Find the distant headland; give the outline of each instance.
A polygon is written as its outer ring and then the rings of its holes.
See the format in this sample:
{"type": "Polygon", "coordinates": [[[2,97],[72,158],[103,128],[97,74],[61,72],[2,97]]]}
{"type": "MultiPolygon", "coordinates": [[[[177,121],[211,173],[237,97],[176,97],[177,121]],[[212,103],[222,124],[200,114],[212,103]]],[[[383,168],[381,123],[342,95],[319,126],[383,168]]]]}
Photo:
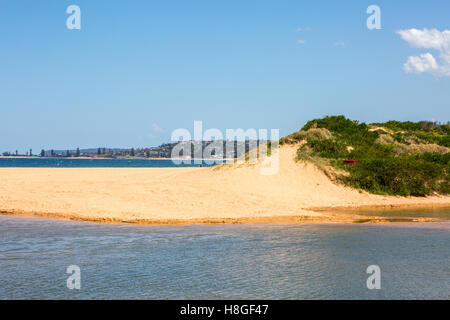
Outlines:
{"type": "MultiPolygon", "coordinates": [[[[174,143],[165,143],[155,147],[129,148],[112,148],[102,147],[94,148],[59,150],[52,149],[46,150],[42,149],[38,154],[33,153],[33,150],[31,149],[24,153],[6,151],[1,154],[0,157],[9,158],[78,158],[101,159],[128,159],[132,158],[139,159],[172,159],[172,151],[179,142],[174,143]]],[[[232,141],[233,146],[231,155],[229,154],[218,155],[214,156],[214,151],[211,158],[223,159],[230,158],[238,158],[249,152],[253,145],[257,146],[262,143],[266,143],[266,141],[258,140],[247,140],[245,141],[232,141]]],[[[191,145],[192,149],[199,148],[203,150],[214,141],[192,141],[183,142],[191,145]]],[[[224,151],[226,145],[230,141],[222,141],[224,151]]]]}

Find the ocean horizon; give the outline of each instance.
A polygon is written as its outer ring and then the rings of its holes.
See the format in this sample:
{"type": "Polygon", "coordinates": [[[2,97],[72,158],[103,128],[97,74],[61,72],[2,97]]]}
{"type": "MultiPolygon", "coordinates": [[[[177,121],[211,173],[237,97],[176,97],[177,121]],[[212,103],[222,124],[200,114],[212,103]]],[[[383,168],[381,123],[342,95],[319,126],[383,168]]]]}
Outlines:
{"type": "Polygon", "coordinates": [[[7,158],[0,158],[0,167],[11,168],[18,167],[25,168],[23,167],[36,168],[42,167],[49,168],[97,168],[104,167],[109,168],[118,167],[122,168],[127,167],[143,168],[144,167],[191,167],[210,166],[223,162],[215,159],[215,163],[211,164],[210,161],[202,160],[202,164],[198,164],[194,163],[194,160],[183,160],[183,163],[177,165],[172,159],[138,159],[118,158],[114,159],[94,158],[31,158],[17,158],[9,157],[7,158]],[[184,162],[189,161],[189,164],[184,162]]]}

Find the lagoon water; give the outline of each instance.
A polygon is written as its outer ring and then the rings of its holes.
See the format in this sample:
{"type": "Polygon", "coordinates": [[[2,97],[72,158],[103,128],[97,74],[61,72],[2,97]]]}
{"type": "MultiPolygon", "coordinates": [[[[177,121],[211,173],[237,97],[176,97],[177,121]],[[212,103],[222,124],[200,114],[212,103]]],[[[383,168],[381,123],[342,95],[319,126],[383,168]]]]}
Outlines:
{"type": "Polygon", "coordinates": [[[450,299],[450,222],[428,223],[406,223],[377,225],[285,224],[162,226],[108,225],[23,217],[0,216],[0,299],[261,299],[450,299]],[[367,275],[366,270],[369,265],[378,265],[381,269],[381,290],[369,290],[366,286],[367,275]],[[68,290],[66,268],[70,265],[78,265],[81,269],[81,290],[68,290]]]}

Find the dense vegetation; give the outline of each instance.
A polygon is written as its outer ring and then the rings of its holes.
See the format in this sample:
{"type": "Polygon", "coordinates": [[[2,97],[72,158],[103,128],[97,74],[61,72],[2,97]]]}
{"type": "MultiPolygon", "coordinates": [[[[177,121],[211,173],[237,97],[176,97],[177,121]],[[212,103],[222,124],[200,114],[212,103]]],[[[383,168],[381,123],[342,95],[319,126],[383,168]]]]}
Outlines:
{"type": "Polygon", "coordinates": [[[303,142],[298,151],[298,158],[315,162],[330,175],[348,185],[378,194],[386,194],[406,196],[425,196],[434,193],[449,194],[450,152],[450,124],[440,124],[429,122],[400,122],[394,121],[369,125],[347,119],[343,116],[333,116],[310,121],[299,131],[280,140],[280,144],[303,142]],[[357,160],[354,165],[345,164],[343,160],[357,160]]]}

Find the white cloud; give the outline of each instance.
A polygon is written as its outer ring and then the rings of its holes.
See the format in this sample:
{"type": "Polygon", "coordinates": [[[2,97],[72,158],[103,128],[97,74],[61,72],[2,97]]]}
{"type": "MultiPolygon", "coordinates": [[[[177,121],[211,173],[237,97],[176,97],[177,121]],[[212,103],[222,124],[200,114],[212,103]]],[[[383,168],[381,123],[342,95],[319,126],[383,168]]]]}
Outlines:
{"type": "Polygon", "coordinates": [[[151,130],[148,135],[150,137],[154,137],[163,132],[164,132],[164,129],[159,126],[158,124],[154,123],[151,126],[151,130]]]}
{"type": "Polygon", "coordinates": [[[297,32],[308,31],[312,31],[312,28],[308,27],[301,27],[296,29],[297,32]]]}
{"type": "Polygon", "coordinates": [[[440,31],[436,29],[426,29],[420,30],[412,28],[414,29],[402,30],[396,31],[400,36],[413,47],[422,48],[426,48],[435,49],[439,50],[450,45],[450,30],[440,31]]]}
{"type": "Polygon", "coordinates": [[[439,51],[440,64],[432,54],[428,52],[417,56],[410,56],[404,66],[405,73],[430,73],[436,76],[450,76],[450,30],[440,31],[436,29],[426,29],[421,30],[412,28],[414,29],[400,30],[396,33],[411,46],[418,48],[431,49],[439,51]]]}
{"type": "Polygon", "coordinates": [[[298,40],[298,44],[302,45],[306,43],[306,40],[298,40]]]}
{"type": "Polygon", "coordinates": [[[333,44],[336,46],[345,46],[345,42],[343,41],[338,41],[333,44]]]}
{"type": "Polygon", "coordinates": [[[155,133],[159,133],[163,132],[163,129],[162,128],[157,125],[159,124],[153,123],[152,126],[152,131],[155,133]]]}
{"type": "Polygon", "coordinates": [[[417,73],[419,74],[425,72],[429,72],[431,73],[438,72],[439,66],[436,60],[431,53],[426,53],[419,56],[410,56],[404,66],[405,72],[410,73],[417,73]]]}

